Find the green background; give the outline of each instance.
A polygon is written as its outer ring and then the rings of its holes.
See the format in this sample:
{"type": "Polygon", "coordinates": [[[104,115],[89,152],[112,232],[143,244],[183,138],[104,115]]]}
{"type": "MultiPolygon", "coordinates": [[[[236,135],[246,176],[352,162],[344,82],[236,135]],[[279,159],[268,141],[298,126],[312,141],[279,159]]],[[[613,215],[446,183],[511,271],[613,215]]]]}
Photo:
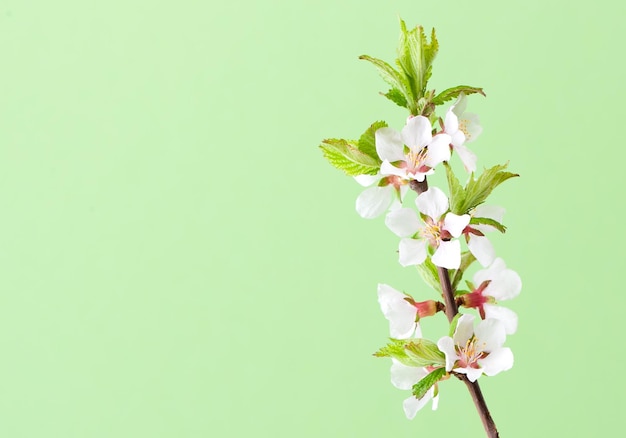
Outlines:
{"type": "Polygon", "coordinates": [[[521,316],[518,333],[506,341],[517,357],[513,370],[480,381],[502,437],[615,435],[622,424],[624,401],[622,321],[623,223],[624,33],[625,3],[603,0],[578,5],[568,1],[385,2],[341,1],[60,1],[1,0],[0,17],[0,437],[351,437],[484,436],[466,388],[454,379],[442,384],[439,411],[424,410],[412,422],[405,419],[400,403],[409,394],[391,387],[388,360],[370,356],[385,341],[389,330],[376,302],[376,285],[381,281],[425,299],[434,297],[413,269],[400,267],[396,258],[397,239],[379,220],[361,220],[353,209],[360,186],[325,163],[317,146],[326,137],[357,137],[372,121],[383,119],[399,130],[407,114],[377,94],[387,89],[372,66],[356,58],[363,53],[392,61],[399,33],[398,15],[412,25],[436,26],[441,46],[430,85],[440,90],[460,83],[485,87],[488,97],[470,97],[469,109],[480,114],[485,133],[473,146],[481,168],[510,160],[510,168],[523,176],[498,188],[491,202],[506,207],[507,235],[492,238],[500,254],[524,279],[522,295],[509,305],[521,316]]]}

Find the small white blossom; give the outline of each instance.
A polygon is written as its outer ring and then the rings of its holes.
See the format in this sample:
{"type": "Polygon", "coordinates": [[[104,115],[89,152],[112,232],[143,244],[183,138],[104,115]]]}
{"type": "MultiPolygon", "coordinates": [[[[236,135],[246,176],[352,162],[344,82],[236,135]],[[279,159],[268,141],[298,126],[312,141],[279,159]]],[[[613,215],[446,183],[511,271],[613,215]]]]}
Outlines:
{"type": "MultiPolygon", "coordinates": [[[[471,224],[464,229],[463,233],[466,237],[467,244],[470,251],[476,258],[479,263],[484,267],[489,266],[495,258],[495,250],[485,233],[497,230],[493,226],[482,224],[471,224]]],[[[501,224],[505,210],[504,208],[495,206],[481,205],[473,210],[471,217],[492,219],[501,224]]]]}
{"type": "MultiPolygon", "coordinates": [[[[406,390],[411,390],[413,386],[429,374],[429,371],[425,368],[407,367],[392,357],[391,376],[391,382],[396,388],[406,390]]],[[[405,399],[403,403],[404,412],[408,419],[413,419],[418,411],[427,404],[428,400],[432,400],[432,409],[436,411],[438,404],[438,394],[435,395],[437,388],[436,384],[430,388],[422,398],[418,399],[414,396],[405,399]]]]}
{"type": "Polygon", "coordinates": [[[436,249],[432,257],[432,261],[435,265],[450,269],[456,269],[460,266],[461,256],[461,250],[460,243],[457,239],[469,223],[470,216],[466,214],[461,216],[451,213],[444,214],[448,211],[448,198],[438,187],[431,187],[417,197],[416,204],[419,211],[427,216],[424,222],[419,219],[417,214],[413,209],[401,208],[389,213],[386,218],[386,225],[397,235],[402,238],[399,247],[399,261],[402,266],[409,266],[423,263],[427,256],[427,246],[430,245],[436,249]]]}
{"type": "Polygon", "coordinates": [[[390,337],[397,339],[407,339],[413,337],[421,337],[421,332],[416,321],[417,317],[417,309],[406,300],[407,296],[388,285],[384,284],[378,284],[378,300],[382,311],[385,317],[389,321],[390,331],[390,337]]]}
{"type": "Polygon", "coordinates": [[[409,119],[400,133],[389,127],[384,127],[377,130],[375,134],[376,150],[382,162],[379,174],[386,176],[395,175],[406,181],[415,180],[422,182],[426,176],[432,174],[435,166],[450,159],[450,152],[449,145],[452,139],[446,134],[439,134],[434,137],[432,135],[432,127],[429,120],[423,116],[417,116],[409,119]]]}
{"type": "Polygon", "coordinates": [[[444,132],[452,137],[450,143],[459,156],[464,165],[465,169],[469,172],[474,172],[476,169],[476,155],[465,146],[465,143],[469,143],[475,140],[482,131],[478,116],[474,114],[465,112],[467,104],[467,99],[464,93],[461,93],[454,105],[450,107],[446,114],[444,122],[444,132]]]}
{"type": "Polygon", "coordinates": [[[504,325],[499,320],[489,319],[482,320],[474,330],[474,315],[465,314],[459,318],[453,338],[446,336],[441,338],[437,343],[438,347],[446,356],[446,371],[453,371],[467,375],[468,380],[474,383],[482,374],[493,376],[512,367],[514,360],[512,352],[509,348],[503,347],[506,336],[504,325]]]}
{"type": "Polygon", "coordinates": [[[518,319],[516,313],[509,309],[495,304],[498,302],[512,299],[519,295],[522,287],[521,277],[514,271],[507,268],[505,262],[500,258],[496,258],[490,267],[476,272],[473,278],[475,289],[471,292],[462,296],[463,304],[467,307],[476,308],[479,312],[482,319],[492,319],[499,320],[503,325],[507,335],[513,334],[517,331],[518,319]]]}
{"type": "Polygon", "coordinates": [[[360,194],[356,201],[356,209],[359,215],[364,218],[369,219],[377,217],[389,209],[394,209],[399,208],[404,197],[409,188],[408,182],[396,176],[381,176],[380,173],[376,175],[360,175],[355,177],[356,181],[363,186],[369,187],[360,194]]]}

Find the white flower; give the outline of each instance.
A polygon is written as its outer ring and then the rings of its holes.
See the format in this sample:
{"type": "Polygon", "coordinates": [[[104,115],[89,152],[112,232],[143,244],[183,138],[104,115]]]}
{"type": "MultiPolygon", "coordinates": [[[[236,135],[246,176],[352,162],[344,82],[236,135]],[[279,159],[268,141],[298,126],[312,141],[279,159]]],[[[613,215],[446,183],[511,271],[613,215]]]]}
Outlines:
{"type": "Polygon", "coordinates": [[[409,181],[414,179],[420,182],[424,181],[426,175],[432,174],[435,166],[450,159],[450,152],[449,145],[452,139],[446,134],[439,134],[434,137],[432,135],[432,127],[429,120],[423,116],[417,116],[409,119],[400,133],[388,127],[379,128],[375,134],[376,149],[379,156],[383,161],[380,170],[380,174],[385,176],[394,175],[409,181]],[[408,149],[405,153],[405,144],[408,149]]]}
{"type": "Polygon", "coordinates": [[[406,295],[385,284],[378,284],[378,300],[382,311],[386,319],[389,320],[390,330],[390,337],[397,339],[407,339],[413,337],[421,337],[421,332],[416,321],[417,317],[417,309],[406,300],[406,295]]]}
{"type": "Polygon", "coordinates": [[[363,191],[358,197],[356,201],[356,210],[361,217],[368,219],[375,218],[389,209],[399,208],[404,197],[408,189],[408,182],[394,175],[388,176],[381,176],[380,173],[376,175],[359,175],[354,178],[360,184],[367,187],[377,182],[376,186],[370,187],[363,191]]]}
{"type": "MultiPolygon", "coordinates": [[[[407,367],[392,357],[391,376],[391,382],[396,388],[406,390],[411,390],[413,386],[430,373],[426,368],[407,367]]],[[[436,411],[438,404],[438,394],[436,395],[437,386],[435,383],[420,400],[413,396],[404,400],[403,404],[404,412],[408,419],[413,419],[418,411],[427,404],[428,400],[432,400],[432,409],[436,411]]]]}
{"type": "Polygon", "coordinates": [[[505,328],[500,321],[493,319],[486,319],[481,321],[474,331],[474,315],[465,314],[459,318],[453,338],[446,336],[441,338],[437,343],[438,347],[446,356],[446,371],[453,371],[467,375],[468,380],[474,383],[482,374],[493,376],[512,367],[514,360],[512,352],[509,348],[502,347],[506,337],[505,328]]]}
{"type": "MultiPolygon", "coordinates": [[[[467,226],[463,232],[465,234],[468,248],[478,261],[484,267],[489,266],[495,258],[495,250],[490,242],[484,234],[496,230],[493,226],[482,224],[473,224],[467,226]]],[[[480,205],[474,209],[471,216],[478,218],[486,218],[494,220],[501,223],[505,210],[504,208],[495,206],[480,205]]]]}
{"type": "Polygon", "coordinates": [[[516,333],[518,322],[518,317],[512,310],[496,305],[495,302],[513,299],[520,293],[522,285],[521,279],[516,272],[506,267],[505,262],[500,258],[496,258],[489,268],[476,272],[473,278],[474,285],[476,289],[469,293],[462,296],[463,303],[466,307],[477,308],[482,319],[492,319],[499,320],[503,325],[507,335],[516,333]]]}
{"type": "Polygon", "coordinates": [[[432,261],[435,265],[450,269],[456,269],[460,266],[461,256],[460,242],[454,238],[459,237],[469,222],[470,216],[466,214],[461,216],[451,213],[444,214],[448,209],[448,198],[438,187],[431,187],[417,197],[416,204],[419,211],[427,217],[423,223],[413,209],[401,208],[389,213],[386,218],[386,225],[402,239],[399,246],[399,261],[402,266],[409,266],[423,263],[427,256],[427,246],[430,245],[436,249],[432,257],[432,261]],[[417,234],[417,238],[412,237],[417,234]]]}
{"type": "Polygon", "coordinates": [[[451,137],[451,145],[456,152],[463,163],[465,168],[469,172],[474,172],[476,169],[476,155],[465,146],[465,143],[469,143],[475,140],[482,131],[478,116],[474,114],[465,112],[467,101],[465,94],[461,93],[454,105],[450,107],[446,114],[444,122],[444,132],[451,137]]]}
{"type": "Polygon", "coordinates": [[[429,300],[421,302],[416,302],[409,296],[385,284],[378,284],[378,300],[382,311],[387,320],[389,320],[390,330],[390,337],[397,339],[406,339],[414,337],[422,337],[421,332],[417,321],[422,318],[428,316],[432,316],[440,310],[437,302],[433,300],[429,300]]]}

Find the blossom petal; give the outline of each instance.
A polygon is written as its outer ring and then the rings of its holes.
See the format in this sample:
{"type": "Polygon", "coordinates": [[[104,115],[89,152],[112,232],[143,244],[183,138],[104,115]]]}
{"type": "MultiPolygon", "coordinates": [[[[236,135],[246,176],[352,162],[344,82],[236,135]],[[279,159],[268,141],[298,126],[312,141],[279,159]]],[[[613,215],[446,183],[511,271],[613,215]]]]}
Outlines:
{"type": "Polygon", "coordinates": [[[483,374],[483,370],[470,367],[465,367],[467,368],[458,368],[454,369],[454,371],[466,374],[468,379],[470,382],[474,382],[483,374]]]}
{"type": "Polygon", "coordinates": [[[408,120],[402,131],[401,136],[402,141],[414,152],[419,152],[424,147],[430,143],[432,139],[432,127],[430,122],[425,116],[417,116],[408,120]]]}
{"type": "Polygon", "coordinates": [[[494,260],[495,256],[495,250],[489,239],[484,236],[479,236],[470,234],[467,244],[469,250],[483,267],[489,266],[494,260]]]}
{"type": "Polygon", "coordinates": [[[470,150],[464,145],[454,145],[454,149],[457,153],[460,159],[463,164],[466,171],[470,173],[476,171],[477,156],[470,150]]]}
{"type": "Polygon", "coordinates": [[[474,322],[475,316],[468,314],[464,314],[458,320],[453,339],[454,339],[454,344],[464,346],[467,342],[474,334],[474,322]]]}
{"type": "Polygon", "coordinates": [[[373,184],[381,179],[381,177],[379,174],[373,175],[364,174],[360,175],[354,176],[355,181],[361,185],[365,187],[367,187],[373,184]]]}
{"type": "Polygon", "coordinates": [[[458,128],[459,128],[458,118],[456,114],[454,114],[452,106],[446,113],[444,122],[444,126],[445,132],[452,136],[455,132],[460,132],[458,128]]]}
{"type": "Polygon", "coordinates": [[[405,208],[400,208],[388,213],[385,219],[385,223],[391,231],[400,237],[409,237],[416,233],[422,226],[422,224],[416,213],[413,209],[405,208]]]}
{"type": "Polygon", "coordinates": [[[465,94],[466,93],[460,93],[457,99],[457,100],[451,108],[455,115],[460,118],[461,116],[464,112],[467,106],[467,98],[465,94]]]}
{"type": "Polygon", "coordinates": [[[439,246],[431,258],[432,262],[437,266],[449,269],[458,269],[461,262],[461,248],[459,240],[453,240],[451,241],[444,241],[440,242],[439,246]]]}
{"type": "Polygon", "coordinates": [[[381,175],[385,176],[389,175],[393,175],[398,176],[404,179],[407,179],[407,174],[405,169],[394,166],[387,160],[384,160],[381,164],[380,171],[379,171],[381,175]]]}
{"type": "Polygon", "coordinates": [[[454,368],[454,364],[459,358],[459,357],[456,351],[455,344],[454,340],[448,336],[443,337],[436,343],[440,351],[444,353],[446,362],[446,371],[450,371],[454,368]]]}
{"type": "Polygon", "coordinates": [[[404,400],[403,405],[404,411],[407,418],[411,420],[415,417],[416,413],[424,407],[431,398],[433,394],[429,391],[420,399],[415,398],[417,397],[412,396],[404,400]]]}
{"type": "Polygon", "coordinates": [[[450,212],[451,213],[447,213],[444,219],[444,229],[450,232],[453,237],[459,237],[463,231],[470,221],[470,215],[466,214],[460,216],[450,212]]]}
{"type": "Polygon", "coordinates": [[[449,146],[452,140],[448,134],[438,134],[433,138],[431,142],[428,146],[428,151],[427,156],[424,162],[427,166],[433,168],[439,164],[444,161],[449,161],[450,157],[450,148],[449,146]]]}
{"type": "Polygon", "coordinates": [[[492,304],[487,303],[483,305],[485,316],[487,318],[499,320],[504,325],[505,331],[507,335],[511,335],[515,333],[517,329],[518,323],[518,317],[516,313],[510,309],[500,306],[492,304]]]}
{"type": "Polygon", "coordinates": [[[374,218],[385,212],[391,203],[393,196],[393,186],[386,186],[382,187],[376,186],[365,189],[357,198],[356,203],[356,210],[361,217],[368,219],[374,218]]]}
{"type": "Polygon", "coordinates": [[[465,124],[465,129],[466,143],[473,142],[481,134],[483,129],[480,123],[479,116],[475,114],[471,113],[465,113],[459,118],[460,124],[465,124]]]}
{"type": "Polygon", "coordinates": [[[434,186],[417,196],[416,200],[416,204],[419,211],[437,221],[448,209],[449,203],[448,198],[442,190],[434,186]]]}
{"type": "Polygon", "coordinates": [[[501,258],[496,258],[493,262],[488,268],[478,271],[474,274],[473,279],[475,285],[479,285],[485,281],[494,279],[502,272],[506,269],[505,261],[501,258]]]}
{"type": "Polygon", "coordinates": [[[422,264],[425,260],[427,256],[427,242],[421,239],[402,238],[399,244],[399,263],[404,267],[422,264]]]}
{"type": "MultiPolygon", "coordinates": [[[[439,398],[439,394],[436,395],[436,396],[432,398],[432,410],[437,410],[438,406],[439,398]]],[[[434,394],[434,390],[433,388],[433,392],[434,394]]]]}
{"type": "Polygon", "coordinates": [[[405,159],[404,150],[404,144],[399,133],[393,129],[388,127],[384,127],[378,129],[375,133],[375,140],[376,150],[381,160],[386,160],[390,162],[393,162],[405,159]]]}
{"type": "Polygon", "coordinates": [[[391,375],[391,382],[396,388],[404,390],[409,390],[424,377],[429,373],[422,367],[409,367],[392,358],[391,375]]]}
{"type": "Polygon", "coordinates": [[[501,223],[506,210],[502,207],[498,206],[481,204],[480,206],[476,207],[473,213],[473,217],[480,217],[492,219],[496,221],[501,223]]]}
{"type": "Polygon", "coordinates": [[[390,327],[390,337],[397,339],[406,339],[412,336],[416,327],[416,319],[417,311],[415,307],[410,304],[405,300],[406,295],[385,284],[378,284],[378,300],[382,311],[385,317],[389,321],[390,327]]]}
{"type": "Polygon", "coordinates": [[[494,319],[485,319],[478,324],[474,331],[475,336],[477,340],[477,348],[485,352],[491,352],[501,347],[504,343],[506,339],[506,334],[504,325],[501,321],[494,319]]]}
{"type": "Polygon", "coordinates": [[[515,298],[521,292],[522,284],[521,278],[519,276],[516,272],[510,269],[505,269],[492,279],[492,280],[483,293],[493,297],[497,300],[509,300],[515,298]]]}
{"type": "Polygon", "coordinates": [[[478,362],[482,369],[483,373],[489,376],[492,376],[504,371],[511,369],[514,363],[514,357],[511,348],[500,348],[493,351],[486,357],[478,360],[478,362]]]}

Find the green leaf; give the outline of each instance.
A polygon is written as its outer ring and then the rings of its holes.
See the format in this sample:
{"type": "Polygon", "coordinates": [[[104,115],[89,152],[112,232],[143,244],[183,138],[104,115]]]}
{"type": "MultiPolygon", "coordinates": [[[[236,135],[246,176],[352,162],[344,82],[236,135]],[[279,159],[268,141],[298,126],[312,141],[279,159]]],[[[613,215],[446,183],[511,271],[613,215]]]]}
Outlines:
{"type": "Polygon", "coordinates": [[[411,339],[404,346],[405,352],[409,359],[410,359],[418,366],[423,367],[430,366],[445,365],[445,354],[439,350],[436,343],[426,339],[411,339]]]}
{"type": "Polygon", "coordinates": [[[374,355],[376,357],[390,357],[398,359],[407,359],[407,355],[404,349],[405,340],[400,340],[391,338],[391,342],[385,346],[380,348],[374,355]]]}
{"type": "Polygon", "coordinates": [[[324,155],[332,165],[338,169],[343,170],[348,176],[355,176],[363,174],[368,174],[373,175],[377,173],[380,166],[379,162],[358,149],[358,143],[342,139],[325,139],[320,147],[324,155]]]}
{"type": "Polygon", "coordinates": [[[376,150],[375,139],[375,132],[379,129],[383,127],[388,127],[387,123],[383,121],[377,121],[372,124],[361,136],[358,142],[358,149],[362,152],[373,158],[380,166],[381,161],[376,150]]]}
{"type": "Polygon", "coordinates": [[[431,33],[431,42],[429,43],[426,35],[422,26],[417,26],[408,32],[404,21],[400,19],[401,33],[398,49],[398,56],[397,63],[404,72],[408,80],[411,91],[416,100],[424,96],[427,83],[432,71],[432,63],[438,51],[439,47],[434,28],[431,33]]]}
{"type": "Polygon", "coordinates": [[[413,395],[418,399],[421,399],[427,393],[429,389],[445,376],[447,373],[445,368],[437,368],[431,372],[414,385],[413,384],[412,391],[413,395]]]}
{"type": "Polygon", "coordinates": [[[464,214],[473,208],[484,202],[491,192],[499,185],[503,182],[511,178],[520,176],[516,174],[504,171],[508,164],[503,165],[497,165],[489,169],[485,169],[478,179],[474,179],[473,174],[465,188],[466,198],[457,209],[456,214],[464,214]]]}
{"type": "Polygon", "coordinates": [[[423,263],[417,266],[418,271],[425,282],[431,287],[435,290],[441,293],[441,286],[438,273],[437,268],[431,261],[429,256],[423,263]]]}
{"type": "Polygon", "coordinates": [[[384,96],[401,107],[408,108],[408,103],[406,97],[403,92],[396,88],[391,88],[386,94],[381,92],[380,94],[384,96]]]}
{"type": "Polygon", "coordinates": [[[461,185],[459,181],[448,162],[443,162],[446,172],[450,195],[450,211],[455,214],[460,215],[465,214],[465,211],[461,212],[464,202],[466,198],[466,194],[465,190],[461,185]]]}
{"type": "Polygon", "coordinates": [[[464,85],[460,85],[455,87],[449,88],[443,91],[433,98],[432,102],[436,105],[441,105],[447,101],[451,100],[457,97],[462,93],[468,95],[478,93],[484,96],[486,96],[482,88],[474,87],[464,85]]]}
{"type": "Polygon", "coordinates": [[[457,327],[458,321],[462,315],[461,313],[457,313],[454,317],[450,323],[449,336],[449,337],[453,337],[457,327]]]}
{"type": "Polygon", "coordinates": [[[376,66],[383,80],[393,87],[391,88],[398,90],[404,97],[406,102],[413,102],[414,100],[408,80],[406,76],[392,67],[392,66],[382,60],[365,55],[361,55],[359,58],[370,62],[376,66]]]}
{"type": "Polygon", "coordinates": [[[502,224],[494,219],[481,217],[472,217],[470,221],[470,224],[478,224],[489,225],[495,228],[502,233],[506,233],[506,227],[502,224]]]}
{"type": "Polygon", "coordinates": [[[461,253],[461,262],[460,266],[456,271],[453,278],[452,283],[452,287],[454,291],[461,280],[465,271],[476,259],[472,253],[468,251],[461,253]]]}

